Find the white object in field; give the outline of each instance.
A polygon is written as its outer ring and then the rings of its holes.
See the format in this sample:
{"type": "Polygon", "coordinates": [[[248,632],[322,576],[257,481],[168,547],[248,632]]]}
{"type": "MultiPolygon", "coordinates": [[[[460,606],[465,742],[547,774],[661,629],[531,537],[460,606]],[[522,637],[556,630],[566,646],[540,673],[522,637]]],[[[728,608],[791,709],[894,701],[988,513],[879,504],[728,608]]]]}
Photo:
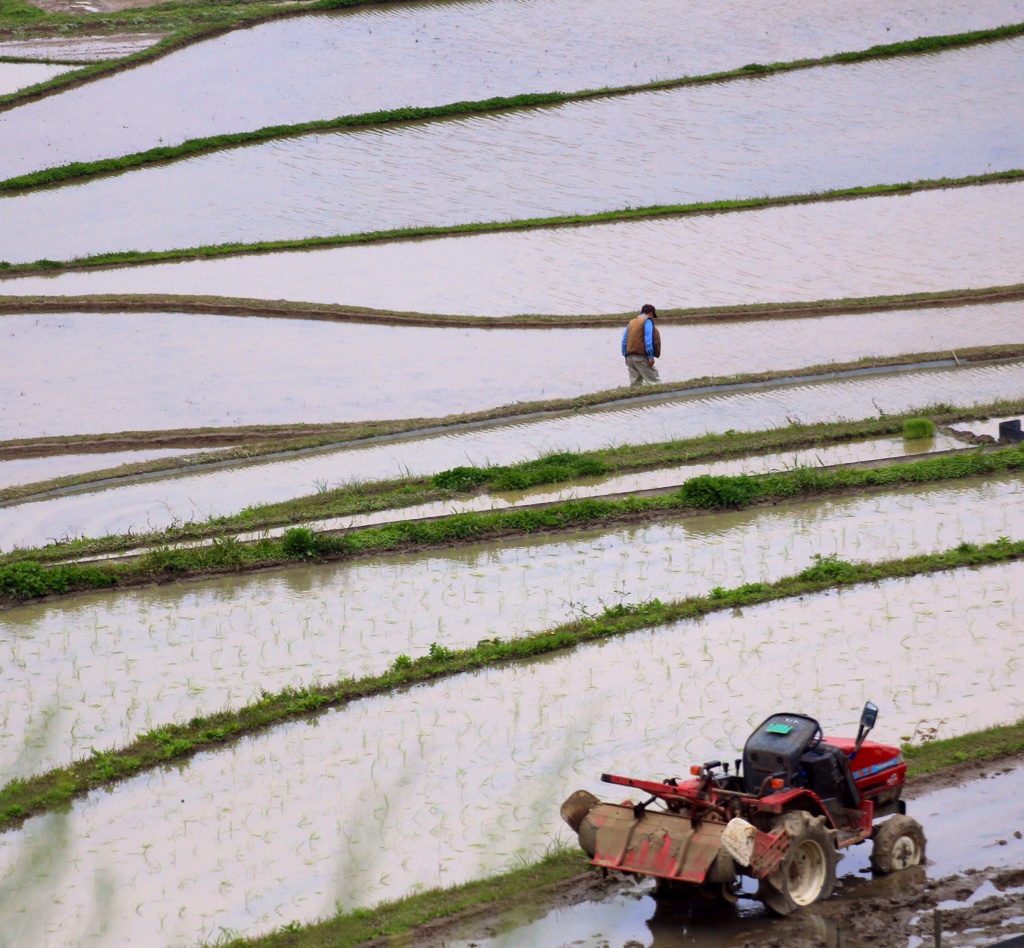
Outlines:
{"type": "Polygon", "coordinates": [[[749,866],[754,852],[754,842],[757,831],[755,827],[744,819],[737,817],[729,821],[721,836],[721,844],[728,854],[741,866],[749,866]]]}

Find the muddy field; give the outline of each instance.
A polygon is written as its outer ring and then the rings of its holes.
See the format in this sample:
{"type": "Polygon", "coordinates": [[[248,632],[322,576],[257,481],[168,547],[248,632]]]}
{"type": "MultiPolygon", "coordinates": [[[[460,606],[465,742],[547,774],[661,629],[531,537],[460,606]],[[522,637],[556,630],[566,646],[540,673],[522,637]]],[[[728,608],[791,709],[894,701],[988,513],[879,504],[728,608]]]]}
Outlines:
{"type": "Polygon", "coordinates": [[[958,808],[971,807],[976,799],[992,800],[995,809],[1024,782],[1023,755],[1017,754],[983,764],[966,763],[908,781],[908,812],[934,816],[927,825],[930,865],[892,876],[871,878],[864,853],[854,849],[841,864],[838,893],[829,901],[789,919],[771,918],[757,903],[741,899],[735,906],[704,899],[688,900],[672,893],[655,895],[650,881],[590,870],[521,901],[512,899],[483,911],[473,910],[417,928],[410,943],[425,948],[501,948],[524,944],[594,948],[866,948],[901,945],[934,946],[935,910],[939,909],[942,944],[950,948],[989,945],[1024,934],[1024,807],[1012,803],[992,824],[972,819],[972,838],[991,854],[991,863],[978,869],[957,837],[958,808]]]}

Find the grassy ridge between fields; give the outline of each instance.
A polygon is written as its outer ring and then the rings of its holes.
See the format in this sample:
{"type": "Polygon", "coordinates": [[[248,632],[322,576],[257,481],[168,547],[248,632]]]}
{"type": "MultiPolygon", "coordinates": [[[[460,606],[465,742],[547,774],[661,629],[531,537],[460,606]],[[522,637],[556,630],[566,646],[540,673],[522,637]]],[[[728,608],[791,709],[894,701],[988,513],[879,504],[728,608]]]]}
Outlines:
{"type": "Polygon", "coordinates": [[[1024,169],[1009,170],[954,178],[924,179],[912,182],[851,187],[805,194],[723,200],[676,205],[662,205],[540,218],[401,228],[360,233],[248,242],[236,242],[152,251],[112,251],[61,261],[44,259],[26,263],[0,262],[0,278],[10,279],[34,275],[170,263],[246,255],[291,252],[410,240],[437,239],[456,236],[582,226],[712,214],[761,210],[777,207],[913,193],[923,191],[1011,183],[1024,179],[1024,169]]]}
{"type": "MultiPolygon", "coordinates": [[[[1010,39],[1024,34],[1024,22],[990,29],[927,37],[824,56],[768,64],[752,63],[739,68],[648,83],[566,92],[547,92],[452,103],[434,107],[405,107],[288,125],[269,126],[251,131],[190,139],[178,144],[91,162],[77,162],[45,169],[0,181],[0,191],[30,188],[120,171],[217,150],[303,134],[443,118],[531,106],[556,105],[593,98],[762,76],[766,74],[945,50],[975,44],[1010,39]]],[[[141,64],[210,35],[261,22],[272,17],[359,5],[360,0],[332,0],[303,7],[288,6],[272,13],[273,7],[258,7],[259,12],[234,20],[230,25],[202,26],[178,32],[149,48],[118,61],[80,69],[0,98],[0,109],[141,64]]]]}
{"type": "MultiPolygon", "coordinates": [[[[89,589],[121,588],[311,561],[334,561],[389,552],[444,548],[473,543],[642,520],[671,514],[722,508],[739,509],[754,505],[829,496],[851,491],[888,489],[1024,470],[1024,446],[1015,446],[988,453],[970,452],[872,468],[800,468],[767,474],[726,476],[702,475],[686,480],[677,491],[651,496],[629,496],[622,499],[579,499],[539,507],[462,513],[430,520],[401,521],[336,533],[318,533],[307,527],[292,527],[279,538],[263,538],[247,544],[225,536],[204,547],[155,548],[125,562],[63,563],[50,566],[29,558],[0,566],[0,605],[7,606],[44,597],[65,595],[89,589]]],[[[468,489],[479,483],[480,468],[458,468],[435,475],[434,482],[442,487],[468,489]]]]}
{"type": "MultiPolygon", "coordinates": [[[[528,487],[559,483],[573,477],[638,470],[700,458],[717,456],[695,447],[689,449],[680,446],[707,442],[715,445],[721,458],[769,446],[800,447],[834,438],[847,441],[857,430],[865,435],[899,432],[902,419],[924,413],[939,424],[1024,410],[1024,400],[1007,401],[957,410],[943,405],[861,422],[792,425],[764,433],[732,433],[726,439],[713,434],[656,447],[654,444],[577,452],[572,455],[604,460],[602,468],[574,476],[571,469],[559,473],[548,464],[543,475],[534,462],[511,466],[509,470],[523,467],[523,477],[510,474],[479,486],[492,490],[520,490],[528,487]]],[[[160,472],[192,472],[234,460],[255,461],[324,445],[338,447],[357,443],[362,438],[426,428],[450,427],[482,418],[453,418],[367,423],[364,429],[354,422],[317,436],[312,434],[282,441],[247,442],[234,450],[129,463],[115,467],[0,488],[0,506],[78,486],[160,472]]],[[[316,495],[274,505],[269,520],[263,505],[237,514],[197,523],[194,520],[171,529],[134,535],[131,546],[139,546],[162,537],[166,541],[217,534],[217,528],[260,529],[296,521],[391,509],[429,501],[443,500],[462,492],[442,491],[428,477],[359,483],[337,489],[321,489],[316,495]]],[[[951,353],[926,353],[878,359],[867,358],[852,363],[689,381],[660,388],[666,393],[684,393],[695,388],[770,383],[773,380],[836,376],[839,372],[949,360],[951,353]]],[[[543,403],[520,403],[485,412],[486,420],[527,416],[532,413],[564,412],[585,406],[613,406],[618,401],[636,396],[627,388],[571,399],[543,403]]],[[[45,457],[69,452],[76,440],[27,439],[0,443],[0,457],[45,457]]],[[[1024,356],[1024,345],[959,350],[957,358],[963,364],[1024,356]]],[[[260,429],[249,429],[255,439],[266,435],[260,429]]]]}
{"type": "Polygon", "coordinates": [[[0,831],[15,827],[30,816],[67,805],[71,800],[95,788],[108,785],[169,761],[185,759],[200,751],[214,749],[235,738],[363,698],[390,693],[400,688],[482,668],[498,666],[576,647],[617,635],[699,617],[727,609],[736,609],[845,586],[947,570],[1009,562],[1024,558],[1024,542],[1002,538],[984,545],[965,543],[944,552],[869,563],[848,563],[832,556],[815,558],[815,562],[800,573],[769,583],[749,583],[729,590],[717,586],[709,594],[666,603],[656,600],[605,607],[601,614],[573,620],[550,629],[509,640],[487,639],[468,649],[452,650],[434,642],[427,655],[415,659],[400,654],[388,670],[380,674],[264,694],[259,701],[239,709],[198,716],[183,724],[170,724],[147,731],[119,750],[94,751],[89,757],[30,778],[13,780],[0,789],[0,831]]]}
{"type": "MultiPolygon", "coordinates": [[[[434,889],[367,907],[339,913],[332,918],[302,924],[294,923],[278,931],[247,939],[235,939],[227,943],[230,948],[355,948],[373,939],[400,934],[431,921],[464,912],[486,911],[486,906],[501,903],[521,904],[527,899],[534,903],[545,898],[545,891],[591,869],[586,857],[578,847],[556,847],[542,859],[508,871],[457,886],[434,889]]],[[[948,739],[903,746],[904,757],[909,761],[908,773],[911,777],[933,772],[946,766],[970,760],[983,760],[1024,751],[1024,718],[1014,724],[994,727],[948,739]]]]}

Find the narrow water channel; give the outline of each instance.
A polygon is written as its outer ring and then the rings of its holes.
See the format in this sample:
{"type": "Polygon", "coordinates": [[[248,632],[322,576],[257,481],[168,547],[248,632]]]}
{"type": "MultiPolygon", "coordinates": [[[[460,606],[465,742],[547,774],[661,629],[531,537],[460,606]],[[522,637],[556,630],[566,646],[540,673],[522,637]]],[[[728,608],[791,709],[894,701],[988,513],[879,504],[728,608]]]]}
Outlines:
{"type": "MultiPolygon", "coordinates": [[[[460,676],[273,729],[222,749],[91,794],[64,814],[32,819],[21,829],[0,835],[0,867],[14,897],[0,901],[3,929],[34,945],[53,939],[95,945],[99,918],[105,941],[152,943],[214,938],[223,928],[247,935],[430,886],[458,883],[539,855],[561,832],[556,805],[576,786],[601,791],[598,775],[608,770],[667,776],[684,772],[690,763],[737,751],[756,722],[783,706],[815,715],[833,732],[850,731],[866,698],[882,708],[877,739],[895,741],[925,721],[946,735],[1014,719],[1024,678],[1021,587],[1024,563],[862,586],[675,625],[532,663],[460,676]]],[[[1021,843],[985,855],[1020,860],[1021,843]]]]}

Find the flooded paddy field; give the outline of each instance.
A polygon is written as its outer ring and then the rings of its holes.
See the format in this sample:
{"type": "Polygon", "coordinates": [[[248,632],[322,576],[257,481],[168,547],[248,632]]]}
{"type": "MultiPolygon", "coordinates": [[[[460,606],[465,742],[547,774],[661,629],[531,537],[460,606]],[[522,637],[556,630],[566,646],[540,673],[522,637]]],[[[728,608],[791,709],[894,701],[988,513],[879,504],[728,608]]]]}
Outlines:
{"type": "Polygon", "coordinates": [[[64,259],[107,251],[179,248],[224,242],[298,238],[417,226],[520,219],[635,207],[814,192],[835,188],[961,176],[1024,167],[1024,124],[1015,120],[1018,93],[1024,78],[1024,38],[940,53],[777,74],[754,82],[730,82],[393,128],[311,135],[221,152],[51,190],[0,198],[0,260],[64,259]]]}
{"type": "Polygon", "coordinates": [[[155,449],[147,450],[83,454],[61,454],[39,457],[0,460],[0,488],[8,487],[111,468],[126,464],[199,453],[193,449],[155,449]]]}
{"type": "Polygon", "coordinates": [[[880,948],[879,934],[888,948],[928,944],[921,936],[931,933],[932,911],[936,906],[946,913],[942,943],[952,948],[996,944],[992,938],[1008,939],[1020,925],[1022,887],[1011,882],[993,885],[991,878],[1005,879],[999,868],[1012,869],[1024,863],[1024,849],[1017,835],[1024,826],[1024,806],[1018,802],[1024,786],[1024,766],[995,767],[988,775],[922,793],[909,790],[908,812],[924,824],[927,840],[928,866],[880,877],[870,877],[869,846],[851,847],[840,864],[837,890],[833,897],[783,920],[769,915],[760,903],[744,898],[734,906],[709,902],[690,906],[669,896],[655,897],[652,881],[623,881],[603,897],[594,896],[554,908],[544,903],[520,906],[513,912],[474,923],[453,923],[435,938],[425,932],[419,943],[426,948],[510,948],[519,945],[543,945],[547,948],[623,948],[769,948],[783,944],[800,948],[841,944],[850,948],[880,948]],[[856,917],[887,910],[889,897],[901,898],[927,880],[932,884],[913,903],[897,905],[907,917],[896,929],[863,937],[857,930],[856,917]],[[1018,924],[1000,929],[997,915],[977,903],[994,898],[1006,903],[1008,918],[1017,917],[1018,924]],[[963,812],[971,809],[970,838],[974,846],[965,846],[963,812]],[[958,909],[969,908],[967,928],[951,918],[958,909]],[[986,872],[974,870],[992,864],[986,872]]]}
{"type": "MultiPolygon", "coordinates": [[[[178,766],[144,774],[78,801],[67,814],[37,818],[0,837],[0,863],[13,878],[26,880],[4,904],[4,928],[38,944],[46,939],[87,943],[93,918],[104,918],[106,941],[188,941],[227,929],[250,933],[414,890],[478,877],[539,853],[551,842],[557,803],[577,785],[600,791],[598,776],[612,761],[620,772],[677,774],[691,763],[739,749],[754,723],[779,706],[794,706],[821,719],[831,732],[850,729],[865,698],[883,708],[879,738],[909,734],[924,720],[946,735],[1013,718],[1024,676],[1020,589],[1024,563],[863,586],[679,624],[535,662],[455,677],[273,729],[178,766]]],[[[1020,859],[1019,840],[987,860],[1020,859]]]]}
{"type": "Polygon", "coordinates": [[[367,444],[248,464],[239,464],[128,483],[100,491],[70,492],[63,496],[0,507],[0,543],[5,551],[17,546],[35,546],[48,537],[102,536],[109,533],[152,531],[175,523],[237,512],[247,506],[311,494],[320,488],[356,481],[431,474],[465,464],[483,466],[528,460],[552,451],[580,451],[622,444],[662,442],[730,430],[747,431],[871,416],[880,412],[903,413],[922,405],[983,403],[1024,396],[1024,362],[986,366],[907,371],[896,375],[871,376],[679,397],[647,398],[604,410],[587,410],[376,441],[367,444]]]}
{"type": "MultiPolygon", "coordinates": [[[[0,96],[46,80],[67,71],[73,67],[40,63],[14,63],[0,62],[0,96]]],[[[0,44],[0,56],[5,54],[4,47],[0,44]]],[[[8,225],[4,224],[5,238],[8,233],[6,229],[8,225]]]]}
{"type": "Polygon", "coordinates": [[[380,5],[345,12],[279,20],[200,42],[146,65],[0,114],[0,136],[20,143],[0,157],[0,178],[47,166],[109,157],[198,137],[407,106],[426,106],[530,92],[566,91],[641,83],[740,67],[747,63],[791,60],[913,38],[1003,25],[1023,19],[1020,0],[995,0],[980,9],[938,8],[921,0],[898,12],[875,0],[851,5],[829,0],[809,15],[805,3],[791,0],[764,11],[750,1],[725,9],[708,2],[682,6],[669,0],[647,0],[626,4],[610,0],[489,0],[485,2],[440,2],[380,5]],[[341,70],[354,81],[329,84],[322,77],[341,70]],[[623,51],[622,38],[629,36],[628,52],[623,51]]]}
{"type": "MultiPolygon", "coordinates": [[[[438,417],[517,402],[568,397],[620,387],[626,382],[618,327],[563,329],[452,329],[175,313],[129,314],[62,313],[0,316],[7,357],[19,363],[19,372],[0,375],[0,439],[138,430],[438,417]],[[560,352],[558,373],[537,352],[560,352]],[[67,385],[73,385],[80,398],[67,400],[67,385]]],[[[1006,303],[795,319],[675,326],[668,320],[661,330],[665,346],[663,382],[791,369],[864,358],[1024,342],[1024,301],[1006,303]]]]}
{"type": "Polygon", "coordinates": [[[3,280],[0,294],[179,293],[186,287],[191,294],[336,303],[402,311],[497,316],[525,313],[594,314],[632,311],[645,298],[664,308],[859,297],[1024,283],[1024,232],[1018,225],[1024,211],[1024,182],[970,187],[711,215],[396,242],[303,252],[277,253],[3,280]]]}
{"type": "Polygon", "coordinates": [[[291,567],[265,575],[221,577],[183,585],[81,595],[60,603],[30,603],[0,613],[0,770],[9,776],[28,775],[125,742],[150,727],[256,701],[262,692],[384,672],[398,655],[421,656],[434,642],[452,649],[471,647],[484,638],[508,638],[539,631],[618,602],[634,603],[653,597],[668,601],[748,582],[769,582],[801,571],[817,553],[861,562],[908,556],[1024,534],[1024,486],[1020,477],[1004,477],[884,494],[664,520],[639,527],[591,530],[463,547],[456,550],[384,556],[367,561],[291,567]]]}

